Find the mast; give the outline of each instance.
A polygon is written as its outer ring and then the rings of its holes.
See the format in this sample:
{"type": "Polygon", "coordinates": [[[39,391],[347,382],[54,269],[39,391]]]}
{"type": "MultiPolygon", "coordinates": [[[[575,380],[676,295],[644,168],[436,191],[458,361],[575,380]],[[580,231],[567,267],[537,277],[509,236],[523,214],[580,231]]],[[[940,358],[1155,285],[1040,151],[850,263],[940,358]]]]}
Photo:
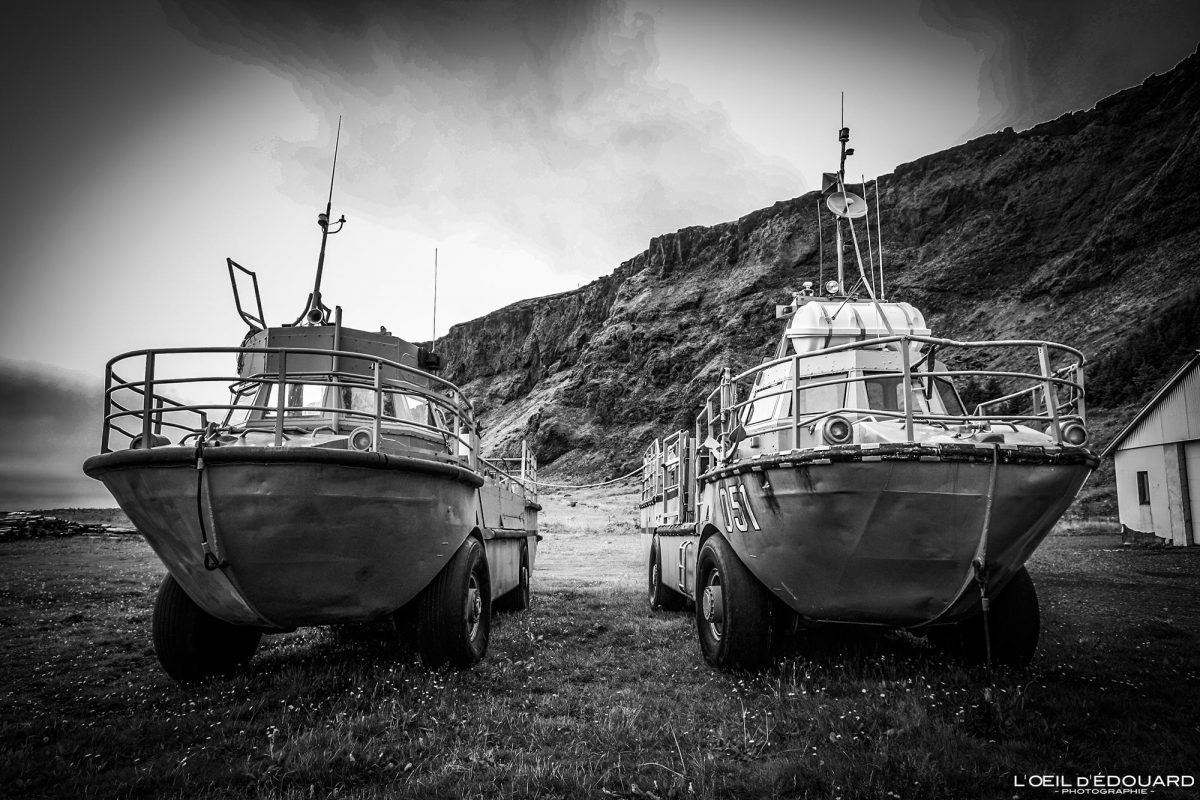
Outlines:
{"type": "MultiPolygon", "coordinates": [[[[844,125],[844,92],[842,98],[842,124],[839,129],[840,157],[837,173],[824,173],[822,195],[829,210],[835,217],[835,245],[837,252],[837,291],[845,295],[847,291],[845,272],[845,242],[842,225],[843,218],[850,226],[850,233],[853,241],[860,274],[862,273],[861,258],[852,220],[864,216],[867,212],[865,200],[847,191],[845,183],[845,168],[846,158],[854,154],[854,149],[846,146],[849,140],[849,128],[844,125]]],[[[869,283],[866,281],[868,292],[872,292],[869,283]]]]}
{"type": "MultiPolygon", "coordinates": [[[[840,154],[839,169],[837,175],[837,189],[846,198],[845,179],[845,163],[847,156],[853,154],[853,148],[848,149],[847,144],[849,140],[849,128],[844,125],[844,91],[841,95],[841,124],[839,130],[840,154]]],[[[844,274],[844,243],[842,231],[842,218],[839,214],[835,219],[838,274],[838,281],[841,292],[846,293],[846,286],[844,274]]]]}
{"type": "Polygon", "coordinates": [[[342,117],[339,116],[327,206],[325,212],[318,215],[318,224],[322,231],[321,243],[313,291],[309,295],[306,308],[293,325],[328,325],[330,310],[322,301],[320,289],[323,275],[323,269],[328,235],[339,232],[346,221],[344,215],[335,222],[338,226],[336,230],[329,230],[332,204],[332,197],[338,148],[340,143],[340,132],[342,117]]]}

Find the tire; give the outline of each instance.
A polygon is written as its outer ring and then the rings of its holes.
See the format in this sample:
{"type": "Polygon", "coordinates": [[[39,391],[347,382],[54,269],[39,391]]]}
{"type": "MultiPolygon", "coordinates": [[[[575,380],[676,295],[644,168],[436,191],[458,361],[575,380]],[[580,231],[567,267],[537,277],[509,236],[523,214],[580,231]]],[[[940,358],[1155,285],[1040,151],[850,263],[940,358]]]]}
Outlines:
{"type": "Polygon", "coordinates": [[[160,586],[153,613],[152,635],[155,652],[161,665],[168,675],[180,682],[196,681],[212,676],[229,674],[246,665],[256,651],[262,635],[261,630],[251,627],[234,625],[215,618],[199,607],[169,573],[160,586]]]}
{"type": "Polygon", "coordinates": [[[683,609],[686,604],[686,597],[666,587],[661,581],[661,562],[657,540],[654,541],[650,555],[648,566],[648,598],[651,609],[661,609],[671,611],[677,611],[683,609]]]}
{"type": "Polygon", "coordinates": [[[696,610],[695,615],[701,651],[707,663],[719,668],[757,668],[768,662],[771,652],[772,607],[770,598],[763,587],[742,563],[730,546],[720,535],[712,535],[702,546],[698,557],[696,610]]]}
{"type": "Polygon", "coordinates": [[[522,611],[528,609],[530,602],[530,576],[528,552],[528,547],[525,542],[521,546],[518,585],[493,603],[493,610],[509,612],[522,611]]]}
{"type": "MultiPolygon", "coordinates": [[[[992,663],[1015,668],[1027,667],[1035,654],[1040,636],[1040,608],[1035,586],[1024,566],[1013,577],[1000,593],[991,599],[987,626],[991,644],[992,663]]],[[[926,636],[932,646],[950,656],[971,664],[984,664],[987,660],[987,643],[984,637],[983,612],[978,611],[970,617],[953,625],[931,628],[926,636]]]]}
{"type": "Polygon", "coordinates": [[[475,537],[468,537],[445,567],[422,593],[418,614],[418,649],[423,663],[432,669],[447,664],[460,669],[470,667],[482,659],[487,649],[490,630],[490,585],[484,547],[475,537]]]}

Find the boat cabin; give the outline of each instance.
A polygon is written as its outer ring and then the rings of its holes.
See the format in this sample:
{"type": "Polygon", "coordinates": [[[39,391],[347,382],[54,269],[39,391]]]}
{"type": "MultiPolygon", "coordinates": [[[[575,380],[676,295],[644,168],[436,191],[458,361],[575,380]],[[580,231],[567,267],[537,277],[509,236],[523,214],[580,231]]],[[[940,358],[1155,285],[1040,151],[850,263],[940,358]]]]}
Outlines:
{"type": "Polygon", "coordinates": [[[922,356],[922,342],[882,341],[876,344],[861,344],[868,340],[900,335],[929,336],[922,314],[907,303],[860,302],[844,298],[812,298],[797,294],[792,305],[777,307],[777,318],[790,318],[773,361],[759,367],[745,402],[738,403],[740,428],[750,450],[769,453],[850,441],[850,425],[860,429],[859,442],[905,440],[905,365],[922,376],[907,382],[908,406],[918,417],[964,417],[964,406],[950,378],[937,376],[948,369],[931,354],[922,356]],[[825,424],[836,415],[839,419],[831,442],[825,424]]]}
{"type": "Polygon", "coordinates": [[[443,381],[425,371],[436,367],[436,359],[423,348],[383,331],[376,333],[343,327],[340,322],[330,325],[303,325],[265,328],[249,335],[239,356],[239,381],[230,387],[234,406],[225,425],[237,429],[219,439],[218,445],[260,445],[276,436],[277,422],[282,415],[283,446],[295,445],[358,449],[397,454],[406,451],[466,455],[470,432],[460,421],[463,409],[456,407],[453,393],[441,391],[443,381]]]}

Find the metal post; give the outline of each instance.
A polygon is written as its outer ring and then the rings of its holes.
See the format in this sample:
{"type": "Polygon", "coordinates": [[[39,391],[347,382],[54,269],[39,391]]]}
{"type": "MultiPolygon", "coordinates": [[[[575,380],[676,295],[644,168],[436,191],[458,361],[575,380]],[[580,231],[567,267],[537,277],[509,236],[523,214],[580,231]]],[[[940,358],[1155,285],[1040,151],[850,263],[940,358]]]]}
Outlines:
{"type": "MultiPolygon", "coordinates": [[[[339,433],[341,399],[339,374],[340,368],[340,356],[336,355],[331,357],[332,364],[333,398],[331,420],[335,434],[339,433]]],[[[341,347],[342,325],[342,306],[335,306],[334,322],[333,351],[340,351],[341,347]]]]}
{"type": "Polygon", "coordinates": [[[1086,425],[1086,397],[1084,368],[1082,362],[1078,362],[1075,370],[1076,382],[1078,386],[1078,394],[1076,404],[1076,412],[1079,416],[1082,424],[1086,425]]]}
{"type": "Polygon", "coordinates": [[[900,340],[903,375],[904,408],[905,414],[905,436],[907,442],[912,442],[914,438],[912,405],[911,401],[912,393],[912,385],[911,362],[908,337],[902,337],[900,340]]]}
{"type": "Polygon", "coordinates": [[[105,378],[104,406],[103,411],[101,452],[106,453],[110,452],[109,446],[110,424],[109,416],[112,412],[111,394],[112,388],[112,370],[111,365],[106,365],[105,378]]]}
{"type": "Polygon", "coordinates": [[[1047,344],[1043,343],[1038,346],[1039,359],[1042,376],[1044,380],[1044,389],[1046,404],[1051,416],[1053,430],[1056,443],[1062,445],[1061,429],[1060,429],[1056,391],[1053,381],[1049,379],[1051,375],[1048,349],[1047,344]]]}
{"type": "MultiPolygon", "coordinates": [[[[455,409],[453,418],[454,452],[451,454],[456,458],[461,458],[462,436],[461,402],[457,394],[455,396],[455,409]]],[[[468,453],[468,464],[471,463],[470,453],[468,453]]]]}
{"type": "Polygon", "coordinates": [[[286,382],[287,368],[287,350],[279,352],[278,374],[277,383],[278,387],[277,392],[275,438],[275,447],[282,447],[283,441],[283,421],[286,404],[286,398],[287,386],[286,382]]]}
{"type": "Polygon", "coordinates": [[[799,377],[799,355],[793,355],[792,360],[792,378],[793,382],[792,403],[793,432],[792,443],[792,449],[799,449],[799,433],[800,427],[799,422],[800,416],[799,405],[800,396],[799,377]]]}
{"type": "Polygon", "coordinates": [[[727,367],[722,369],[719,396],[720,433],[719,438],[722,451],[719,455],[719,463],[724,463],[727,438],[731,430],[729,423],[730,412],[727,408],[734,404],[733,393],[733,388],[730,369],[727,367]]]}
{"type": "Polygon", "coordinates": [[[374,384],[375,396],[375,410],[372,436],[373,434],[372,449],[373,452],[378,452],[381,434],[381,420],[383,405],[382,375],[383,365],[379,359],[374,362],[375,368],[374,384]]]}
{"type": "Polygon", "coordinates": [[[143,417],[141,449],[151,449],[151,420],[153,404],[153,389],[155,370],[155,355],[153,351],[146,354],[145,373],[145,381],[143,385],[143,417]]]}

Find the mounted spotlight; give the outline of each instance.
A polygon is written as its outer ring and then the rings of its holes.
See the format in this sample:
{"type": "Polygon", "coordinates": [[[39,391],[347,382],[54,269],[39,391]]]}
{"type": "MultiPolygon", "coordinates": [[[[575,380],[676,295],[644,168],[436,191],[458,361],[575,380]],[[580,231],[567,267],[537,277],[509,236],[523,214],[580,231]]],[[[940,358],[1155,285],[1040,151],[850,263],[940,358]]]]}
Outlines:
{"type": "Polygon", "coordinates": [[[1088,434],[1083,425],[1077,422],[1070,422],[1060,428],[1061,438],[1064,442],[1073,446],[1083,446],[1088,440],[1088,434]]]}
{"type": "Polygon", "coordinates": [[[372,429],[365,427],[361,427],[356,429],[350,434],[349,441],[351,448],[358,451],[367,452],[371,451],[374,438],[372,429]]]}
{"type": "Polygon", "coordinates": [[[831,280],[826,282],[824,287],[827,295],[837,295],[841,290],[841,286],[837,280],[831,280]]]}
{"type": "Polygon", "coordinates": [[[840,445],[849,443],[853,437],[853,430],[852,425],[849,420],[844,417],[835,415],[828,418],[823,427],[823,437],[826,442],[831,445],[840,445]]]}

